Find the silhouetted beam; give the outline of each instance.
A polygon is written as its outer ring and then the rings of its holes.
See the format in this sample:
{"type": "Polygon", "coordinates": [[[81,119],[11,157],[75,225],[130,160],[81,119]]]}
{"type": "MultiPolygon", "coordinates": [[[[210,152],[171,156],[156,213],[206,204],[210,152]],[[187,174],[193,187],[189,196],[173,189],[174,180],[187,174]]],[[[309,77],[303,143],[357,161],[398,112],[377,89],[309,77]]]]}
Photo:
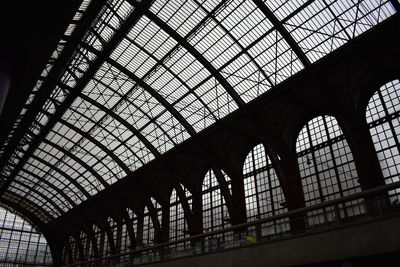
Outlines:
{"type": "Polygon", "coordinates": [[[145,15],[156,24],[176,41],[183,47],[201,63],[211,74],[222,86],[226,91],[232,98],[238,106],[239,108],[244,107],[245,103],[238,94],[228,82],[203,55],[194,48],[186,39],[181,36],[173,29],[167,24],[154,14],[148,10],[146,10],[145,15]]]}
{"type": "MultiPolygon", "coordinates": [[[[108,118],[108,114],[104,115],[101,119],[96,122],[92,121],[92,118],[91,118],[75,109],[74,112],[78,114],[82,117],[89,120],[90,121],[94,124],[96,124],[89,130],[85,133],[89,134],[98,129],[100,129],[105,132],[108,136],[109,134],[108,139],[113,138],[119,141],[120,143],[119,145],[114,148],[114,149],[118,149],[119,147],[123,147],[134,155],[136,155],[136,153],[130,148],[132,147],[127,146],[125,140],[121,139],[121,137],[116,136],[112,131],[112,130],[107,129],[107,125],[103,125],[99,122],[107,119],[108,118]]],[[[139,157],[135,157],[142,163],[140,164],[144,164],[143,160],[139,157]]],[[[75,146],[81,141],[76,141],[74,145],[75,146]]],[[[67,120],[62,119],[66,122],[67,120]]]]}
{"type": "Polygon", "coordinates": [[[18,205],[15,203],[11,201],[6,199],[2,199],[2,203],[5,208],[11,207],[14,211],[15,209],[15,214],[16,214],[22,218],[27,221],[38,230],[42,230],[43,225],[44,227],[44,222],[39,219],[35,214],[30,211],[29,211],[23,207],[18,205]]]}
{"type": "Polygon", "coordinates": [[[162,96],[154,89],[141,79],[134,74],[128,70],[123,66],[114,60],[110,58],[106,60],[116,68],[126,75],[140,86],[152,96],[160,103],[179,121],[188,132],[191,136],[195,135],[196,133],[194,129],[178,111],[162,96]]]}
{"type": "Polygon", "coordinates": [[[253,0],[253,1],[266,17],[273,25],[275,28],[282,36],[292,49],[305,67],[307,67],[311,65],[310,61],[305,54],[301,49],[298,44],[286,29],[283,25],[264,3],[262,0],[253,0]]]}
{"type": "MultiPolygon", "coordinates": [[[[73,206],[76,206],[76,203],[63,191],[59,188],[57,187],[53,184],[44,179],[38,175],[28,170],[23,169],[20,171],[24,172],[29,175],[34,177],[47,186],[53,189],[73,206]]],[[[24,179],[26,179],[25,177],[24,179]]]]}
{"type": "Polygon", "coordinates": [[[244,53],[251,61],[257,68],[262,74],[271,86],[273,86],[274,85],[268,76],[262,68],[255,60],[250,54],[234,36],[220,21],[218,21],[214,14],[212,14],[201,4],[196,1],[195,1],[197,5],[202,8],[203,12],[204,12],[215,21],[215,22],[235,43],[244,53]]]}
{"type": "Polygon", "coordinates": [[[109,185],[97,172],[93,170],[93,168],[88,165],[82,160],[80,158],[73,154],[69,151],[62,147],[48,140],[44,139],[43,142],[51,146],[52,146],[62,152],[66,155],[71,158],[77,162],[92,174],[105,188],[109,187],[109,185]]]}
{"type": "Polygon", "coordinates": [[[107,108],[107,107],[100,104],[98,102],[83,94],[81,94],[80,97],[94,106],[95,106],[109,115],[114,119],[123,125],[133,133],[153,154],[156,158],[160,156],[160,154],[154,146],[142,135],[140,131],[139,131],[135,128],[129,123],[116,114],[111,110],[107,108]]]}
{"type": "MultiPolygon", "coordinates": [[[[90,198],[91,196],[82,186],[82,185],[72,178],[67,174],[63,171],[57,167],[38,157],[34,155],[31,156],[31,157],[36,160],[46,165],[52,169],[60,174],[74,185],[86,198],[90,198]]],[[[24,168],[23,171],[26,171],[24,168]]],[[[95,187],[94,184],[93,186],[95,187]]],[[[78,193],[77,191],[76,193],[78,193]]]]}
{"type": "Polygon", "coordinates": [[[103,151],[111,158],[124,170],[127,175],[131,173],[132,172],[126,164],[121,160],[111,151],[104,145],[89,134],[81,129],[70,123],[60,118],[59,122],[63,124],[78,133],[85,138],[94,144],[98,147],[103,151]]]}
{"type": "MultiPolygon", "coordinates": [[[[41,215],[49,220],[53,219],[54,217],[51,215],[45,210],[37,204],[27,199],[22,200],[19,195],[11,191],[7,191],[7,194],[9,194],[16,198],[19,201],[25,202],[29,204],[29,205],[26,206],[30,206],[34,208],[34,210],[38,210],[41,215]]],[[[12,201],[8,200],[9,202],[14,204],[15,206],[20,207],[28,211],[29,213],[36,214],[36,211],[30,211],[23,207],[20,203],[16,203],[12,201]]],[[[4,198],[3,197],[2,202],[8,201],[6,200],[8,199],[4,198]]],[[[33,216],[36,217],[38,216],[33,216]]]]}
{"type": "Polygon", "coordinates": [[[395,8],[396,12],[400,12],[400,2],[397,0],[390,0],[391,3],[394,8],[395,8]]]}
{"type": "MultiPolygon", "coordinates": [[[[32,192],[36,194],[45,200],[58,211],[61,215],[65,213],[64,212],[59,206],[54,203],[52,199],[49,198],[49,197],[38,191],[33,187],[29,187],[29,186],[17,180],[14,180],[13,183],[19,184],[19,185],[24,187],[29,190],[26,194],[25,196],[21,196],[21,200],[20,201],[27,199],[27,195],[31,193],[29,192],[32,192]]],[[[25,193],[24,191],[21,192],[25,193]]],[[[62,200],[60,199],[59,199],[60,201],[62,200]]],[[[33,195],[32,197],[34,197],[33,195]]]]}
{"type": "MultiPolygon", "coordinates": [[[[89,68],[77,82],[74,88],[66,98],[62,104],[57,108],[53,116],[49,120],[45,127],[42,128],[40,132],[32,141],[27,151],[0,189],[0,198],[27,160],[45,138],[50,130],[55,126],[59,118],[61,118],[70,105],[74,102],[76,98],[79,94],[86,86],[102,64],[124,37],[143,14],[144,10],[148,8],[152,1],[141,1],[127,18],[116,33],[111,38],[107,44],[103,49],[102,53],[91,63],[89,68]]],[[[48,95],[47,93],[45,101],[49,96],[52,89],[57,85],[59,76],[59,75],[48,79],[52,85],[48,95]]],[[[104,4],[104,1],[94,1],[95,5],[99,3],[104,4]]],[[[35,118],[34,116],[29,122],[28,128],[35,118]]],[[[97,177],[104,181],[96,172],[95,178],[97,177]]],[[[79,43],[82,36],[76,41],[79,43]]],[[[42,109],[42,106],[37,106],[38,109],[42,109]]],[[[93,17],[89,22],[93,22],[93,17]]],[[[98,9],[96,13],[100,13],[98,9]]],[[[85,27],[85,34],[87,30],[85,27]]],[[[14,145],[17,146],[18,142],[14,145]]],[[[30,112],[26,113],[30,115],[30,112]]],[[[65,62],[67,62],[66,58],[65,62]]]]}
{"type": "MultiPolygon", "coordinates": [[[[102,105],[96,101],[86,95],[82,93],[78,96],[81,98],[100,109],[101,110],[114,119],[118,121],[131,131],[149,150],[154,156],[156,158],[160,156],[160,154],[154,146],[144,137],[140,131],[135,128],[128,122],[114,112],[110,109],[105,106],[102,105]]],[[[60,83],[59,85],[60,87],[70,91],[74,89],[70,87],[60,83]]],[[[108,86],[98,79],[94,79],[97,81],[103,85],[103,86],[108,87],[108,86]]],[[[143,165],[145,163],[139,158],[141,157],[136,157],[141,161],[143,165]]],[[[124,98],[117,91],[116,93],[122,98],[124,98]]],[[[80,115],[85,117],[89,118],[83,114],[79,112],[80,115]]],[[[97,125],[100,127],[105,129],[106,128],[101,125],[97,125]]],[[[129,150],[133,153],[131,154],[135,154],[136,153],[131,150],[131,149],[129,150]]],[[[121,100],[120,99],[116,105],[118,105],[118,104],[121,100]]]]}
{"type": "MultiPolygon", "coordinates": [[[[195,130],[193,128],[179,112],[162,96],[154,89],[145,82],[130,71],[125,67],[116,61],[110,58],[107,58],[106,61],[134,81],[139,85],[152,96],[160,103],[179,121],[188,132],[192,136],[196,134],[195,130]]],[[[88,45],[82,44],[82,47],[95,54],[99,54],[100,52],[94,48],[88,45]]]]}
{"type": "MultiPolygon", "coordinates": [[[[138,43],[131,39],[127,36],[126,40],[128,40],[135,46],[145,53],[148,57],[152,58],[153,60],[157,62],[157,66],[161,66],[164,68],[187,89],[187,92],[180,97],[179,100],[183,99],[193,91],[193,89],[189,87],[187,83],[179,76],[175,73],[167,66],[165,64],[163,59],[160,60],[156,57],[150,52],[146,49],[138,44],[138,43]]],[[[198,101],[200,102],[213,118],[216,122],[218,119],[213,113],[210,108],[204,101],[202,98],[195,95],[198,101]]],[[[178,103],[178,99],[177,99],[173,101],[175,102],[173,103],[178,103]]],[[[174,49],[171,50],[174,51],[174,49]]],[[[171,53],[170,51],[169,54],[171,53]]]]}
{"type": "MultiPolygon", "coordinates": [[[[5,166],[17,147],[20,143],[24,135],[32,124],[32,123],[48,98],[51,94],[55,86],[54,79],[61,77],[65,70],[65,62],[68,62],[75,51],[77,46],[88,30],[96,17],[101,10],[104,3],[106,3],[106,0],[101,0],[97,1],[93,1],[85,12],[79,24],[76,28],[69,41],[64,48],[58,59],[54,64],[46,79],[31,104],[28,112],[26,112],[4,153],[0,160],[0,170],[5,166]]],[[[0,189],[0,198],[6,186],[8,186],[9,182],[8,180],[0,189]]]]}

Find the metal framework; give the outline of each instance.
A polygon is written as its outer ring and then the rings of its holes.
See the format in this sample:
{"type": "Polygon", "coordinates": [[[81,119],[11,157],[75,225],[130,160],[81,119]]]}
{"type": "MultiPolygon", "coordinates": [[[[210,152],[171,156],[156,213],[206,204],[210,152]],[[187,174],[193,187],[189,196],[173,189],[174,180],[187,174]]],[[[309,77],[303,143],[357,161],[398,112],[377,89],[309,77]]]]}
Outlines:
{"type": "MultiPolygon", "coordinates": [[[[330,60],[349,47],[357,48],[357,40],[380,28],[391,21],[397,21],[398,2],[388,0],[334,1],[317,0],[291,1],[231,0],[211,1],[111,0],[97,1],[83,0],[67,28],[0,149],[0,200],[27,212],[39,221],[39,226],[58,237],[53,246],[58,247],[57,263],[69,263],[120,252],[125,249],[179,238],[285,212],[302,204],[306,206],[358,192],[375,184],[396,182],[398,178],[399,123],[398,80],[394,80],[376,93],[368,106],[365,126],[355,106],[356,97],[367,98],[372,91],[358,92],[343,85],[360,82],[355,78],[346,78],[335,92],[320,85],[337,61],[330,60]],[[77,214],[81,214],[105,200],[122,211],[119,217],[97,209],[91,212],[101,217],[74,224],[85,224],[79,233],[65,223],[77,214]],[[352,120],[371,131],[361,133],[367,146],[363,149],[351,127],[352,120]],[[305,86],[290,85],[294,81],[318,73],[319,68],[324,75],[305,86]],[[354,94],[344,107],[349,115],[339,109],[347,94],[354,94]],[[252,119],[237,119],[234,127],[223,128],[244,113],[252,119]],[[373,160],[370,167],[361,166],[362,159],[373,160]],[[273,97],[279,100],[264,107],[262,103],[273,97]],[[372,181],[373,174],[380,177],[383,169],[383,181],[372,181]],[[62,225],[65,232],[55,233],[56,225],[62,225]],[[369,172],[371,176],[360,181],[359,177],[369,172]],[[382,131],[389,137],[380,140],[382,131]],[[308,106],[315,101],[319,106],[308,106]],[[194,144],[192,151],[185,148],[194,144]],[[373,144],[379,157],[373,153],[373,144]],[[150,172],[147,168],[157,166],[150,172]]],[[[281,222],[287,229],[297,227],[290,221],[281,222]]],[[[271,224],[270,234],[278,230],[271,224]]],[[[348,71],[337,62],[343,72],[348,71]]]]}
{"type": "Polygon", "coordinates": [[[8,210],[0,207],[0,233],[1,237],[0,244],[0,264],[7,266],[13,264],[28,264],[38,266],[49,266],[52,264],[52,260],[49,248],[47,244],[46,240],[42,234],[32,227],[31,223],[23,219],[19,216],[8,210]]]}

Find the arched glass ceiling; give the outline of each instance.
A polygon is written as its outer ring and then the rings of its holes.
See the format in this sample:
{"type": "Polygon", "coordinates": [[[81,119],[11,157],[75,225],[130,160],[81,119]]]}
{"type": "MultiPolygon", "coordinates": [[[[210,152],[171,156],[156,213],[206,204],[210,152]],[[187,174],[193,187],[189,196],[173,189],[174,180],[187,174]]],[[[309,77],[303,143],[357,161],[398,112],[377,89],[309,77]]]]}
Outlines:
{"type": "Polygon", "coordinates": [[[216,1],[191,0],[167,1],[104,0],[103,5],[94,11],[101,1],[84,0],[49,61],[0,152],[1,157],[9,160],[2,170],[0,184],[3,199],[24,207],[46,222],[61,215],[78,204],[208,127],[232,112],[244,106],[278,84],[325,56],[355,37],[396,13],[389,0],[341,1],[337,0],[277,1],[246,0],[216,1]],[[21,139],[17,132],[25,133],[21,139]]]}

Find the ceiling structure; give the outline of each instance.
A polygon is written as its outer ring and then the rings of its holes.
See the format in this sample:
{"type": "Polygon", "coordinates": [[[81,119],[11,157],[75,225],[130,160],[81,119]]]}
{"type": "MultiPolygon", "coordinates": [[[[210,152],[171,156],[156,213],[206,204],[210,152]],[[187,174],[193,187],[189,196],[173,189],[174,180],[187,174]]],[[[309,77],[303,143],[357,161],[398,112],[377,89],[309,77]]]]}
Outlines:
{"type": "Polygon", "coordinates": [[[189,0],[185,1],[84,0],[78,3],[69,24],[27,98],[18,116],[7,129],[0,147],[0,191],[1,201],[22,209],[42,224],[51,222],[90,198],[186,141],[233,113],[238,112],[259,97],[294,75],[303,71],[325,56],[396,13],[393,2],[388,0],[338,1],[330,0],[276,1],[248,0],[216,1],[189,0]]]}

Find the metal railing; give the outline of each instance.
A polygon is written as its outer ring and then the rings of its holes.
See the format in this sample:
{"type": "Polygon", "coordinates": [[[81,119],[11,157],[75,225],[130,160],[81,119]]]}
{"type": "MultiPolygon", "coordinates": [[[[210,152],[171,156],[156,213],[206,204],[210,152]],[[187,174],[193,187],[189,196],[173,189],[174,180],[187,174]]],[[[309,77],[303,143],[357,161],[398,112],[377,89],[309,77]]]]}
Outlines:
{"type": "Polygon", "coordinates": [[[210,232],[205,233],[182,239],[122,253],[65,266],[134,266],[173,259],[216,252],[241,247],[253,245],[262,242],[292,237],[297,235],[320,231],[353,223],[362,223],[378,219],[384,216],[400,213],[400,181],[388,185],[384,185],[347,196],[291,211],[266,218],[210,232]]]}

